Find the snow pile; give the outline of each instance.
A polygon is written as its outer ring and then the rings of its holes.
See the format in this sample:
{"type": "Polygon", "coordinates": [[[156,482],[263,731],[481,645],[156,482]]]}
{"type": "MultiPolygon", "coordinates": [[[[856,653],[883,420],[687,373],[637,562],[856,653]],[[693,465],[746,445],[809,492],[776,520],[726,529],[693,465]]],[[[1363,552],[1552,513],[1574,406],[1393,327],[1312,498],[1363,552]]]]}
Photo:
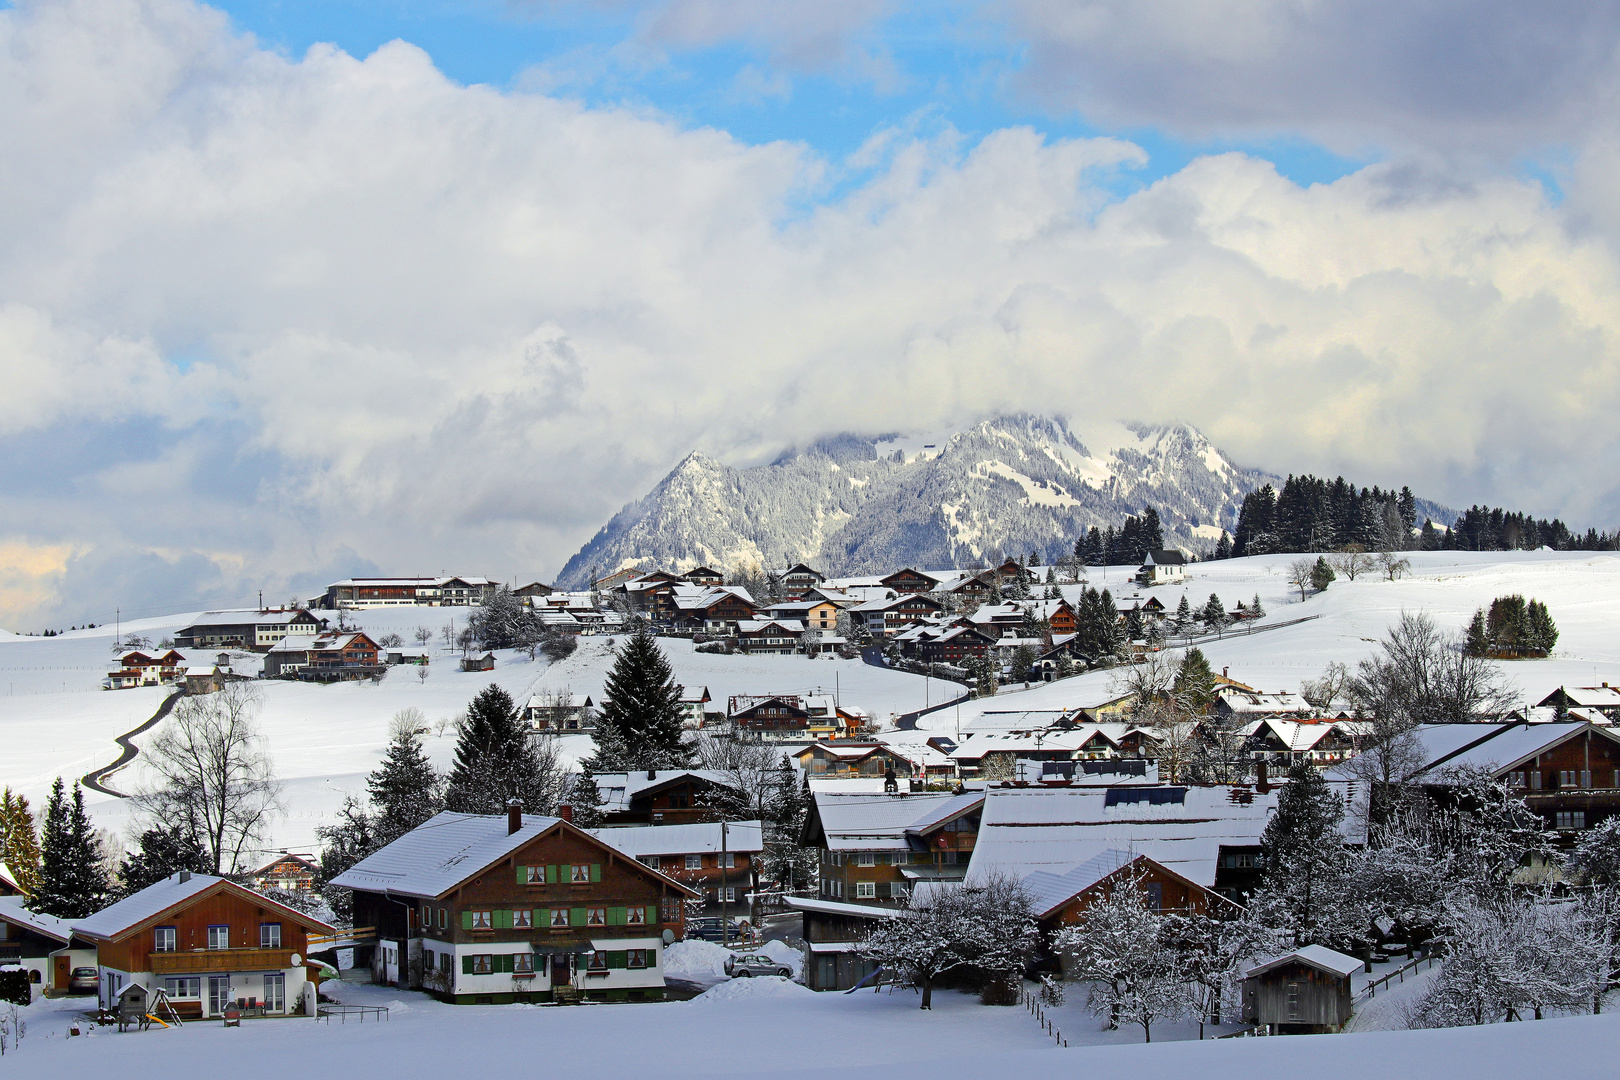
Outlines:
{"type": "Polygon", "coordinates": [[[771,940],[766,942],[756,951],[760,954],[765,955],[771,959],[788,967],[792,970],[796,979],[802,976],[803,955],[801,951],[778,940],[771,940]]]}
{"type": "Polygon", "coordinates": [[[765,999],[798,998],[804,995],[814,996],[815,992],[810,990],[798,983],[778,977],[754,977],[723,982],[692,999],[689,1004],[704,1004],[749,999],[765,999]]]}
{"type": "Polygon", "coordinates": [[[673,943],[665,949],[663,963],[666,976],[702,982],[711,982],[725,979],[724,962],[733,954],[716,943],[700,940],[687,940],[673,943]]]}

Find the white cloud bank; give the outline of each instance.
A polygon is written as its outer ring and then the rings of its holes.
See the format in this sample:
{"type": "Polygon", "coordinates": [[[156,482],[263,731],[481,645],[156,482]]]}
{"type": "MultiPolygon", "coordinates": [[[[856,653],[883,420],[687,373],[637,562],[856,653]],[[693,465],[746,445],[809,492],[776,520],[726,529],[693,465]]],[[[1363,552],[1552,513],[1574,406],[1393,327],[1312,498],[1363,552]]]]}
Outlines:
{"type": "MultiPolygon", "coordinates": [[[[872,179],[831,203],[819,197],[831,164],[792,144],[752,145],[643,114],[450,83],[418,48],[395,42],[362,61],[326,47],[289,60],[233,35],[218,13],[180,0],[28,0],[0,15],[0,417],[2,541],[40,556],[52,599],[10,603],[0,621],[79,621],[174,598],[239,599],[363,567],[529,577],[553,571],[597,526],[694,446],[739,460],[835,430],[937,427],[1003,409],[1193,422],[1242,462],[1282,470],[1344,471],[1363,482],[1408,483],[1432,498],[1502,502],[1587,523],[1620,517],[1614,461],[1620,291],[1603,202],[1583,194],[1612,187],[1613,160],[1590,154],[1567,209],[1549,207],[1535,184],[1384,165],[1304,190],[1243,155],[1213,156],[1122,200],[1102,185],[1142,152],[1114,139],[1046,141],[1027,129],[1000,130],[978,142],[891,140],[872,179]]],[[[0,598],[37,596],[15,583],[0,598]]]]}

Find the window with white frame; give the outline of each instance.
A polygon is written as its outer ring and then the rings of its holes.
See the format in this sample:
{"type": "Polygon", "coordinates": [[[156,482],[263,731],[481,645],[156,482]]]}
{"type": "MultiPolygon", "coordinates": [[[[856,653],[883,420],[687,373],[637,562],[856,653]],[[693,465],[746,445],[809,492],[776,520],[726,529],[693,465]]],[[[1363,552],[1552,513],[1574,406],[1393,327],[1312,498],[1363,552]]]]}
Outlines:
{"type": "Polygon", "coordinates": [[[861,867],[870,867],[876,865],[876,853],[872,852],[860,852],[856,854],[855,865],[861,867]]]}
{"type": "Polygon", "coordinates": [[[1556,815],[1556,827],[1560,830],[1577,830],[1586,828],[1585,811],[1559,811],[1556,815]]]}
{"type": "Polygon", "coordinates": [[[550,916],[550,926],[555,927],[568,927],[570,924],[568,908],[552,908],[550,916]]]}
{"type": "Polygon", "coordinates": [[[868,899],[876,897],[876,883],[872,882],[855,882],[855,899],[868,899]]]}
{"type": "Polygon", "coordinates": [[[721,868],[732,869],[736,867],[736,854],[728,851],[719,855],[719,864],[721,868]]]}
{"type": "Polygon", "coordinates": [[[159,927],[154,929],[154,951],[161,952],[172,952],[176,950],[176,927],[159,927]]]}
{"type": "Polygon", "coordinates": [[[207,929],[207,949],[229,949],[229,925],[210,925],[207,929]]]}
{"type": "Polygon", "coordinates": [[[282,925],[278,923],[261,923],[260,930],[260,948],[280,948],[282,941],[282,925]]]}
{"type": "Polygon", "coordinates": [[[701,869],[701,854],[689,854],[684,857],[685,870],[694,870],[701,869]]]}

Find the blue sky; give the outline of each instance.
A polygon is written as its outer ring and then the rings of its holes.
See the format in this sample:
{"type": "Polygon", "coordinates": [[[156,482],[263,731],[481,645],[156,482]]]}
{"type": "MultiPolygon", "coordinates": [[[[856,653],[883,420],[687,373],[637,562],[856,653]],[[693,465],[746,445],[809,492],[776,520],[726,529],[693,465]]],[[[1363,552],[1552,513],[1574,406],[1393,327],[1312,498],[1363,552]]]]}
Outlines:
{"type": "Polygon", "coordinates": [[[832,161],[842,160],[877,132],[892,126],[925,132],[951,126],[971,142],[996,129],[1027,125],[1051,137],[1110,135],[1130,140],[1149,153],[1147,166],[1121,173],[1110,184],[1122,194],[1178,171],[1197,155],[1234,150],[1265,158],[1295,183],[1331,182],[1367,164],[1374,152],[1346,158],[1302,136],[1188,141],[1151,126],[1099,127],[1073,110],[1044,108],[1017,86],[1028,49],[1005,24],[973,5],[940,1],[904,5],[858,37],[858,44],[885,65],[879,76],[836,61],[821,65],[786,60],[761,43],[735,40],[703,45],[626,46],[639,36],[635,4],[519,5],[498,0],[224,0],[215,4],[263,45],[297,58],[315,43],[332,43],[358,58],[397,38],[426,49],[439,69],[462,84],[541,88],[595,105],[625,104],[656,109],[690,126],[714,126],[752,144],[782,139],[805,143],[832,161]]]}

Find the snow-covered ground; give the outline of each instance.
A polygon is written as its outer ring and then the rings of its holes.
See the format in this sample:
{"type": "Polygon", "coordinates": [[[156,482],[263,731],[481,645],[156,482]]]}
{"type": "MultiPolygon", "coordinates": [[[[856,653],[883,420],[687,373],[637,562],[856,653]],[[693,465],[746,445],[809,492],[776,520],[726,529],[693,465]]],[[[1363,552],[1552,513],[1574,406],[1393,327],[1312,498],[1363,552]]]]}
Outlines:
{"type": "MultiPolygon", "coordinates": [[[[1285,580],[1291,556],[1266,556],[1189,566],[1188,584],[1145,591],[1173,609],[1184,592],[1197,607],[1214,591],[1230,609],[1258,594],[1268,612],[1260,627],[1312,615],[1320,618],[1268,632],[1230,635],[1202,646],[1215,667],[1265,691],[1292,690],[1336,659],[1351,664],[1367,654],[1402,610],[1428,610],[1447,629],[1461,630],[1473,610],[1503,593],[1518,592],[1547,602],[1562,634],[1553,658],[1501,665],[1526,700],[1536,701],[1558,685],[1620,684],[1620,611],[1620,556],[1612,553],[1449,553],[1412,553],[1413,574],[1396,582],[1339,579],[1325,592],[1301,601],[1285,580]]],[[[611,653],[607,637],[584,637],[575,655],[555,665],[503,652],[493,673],[462,673],[451,655],[437,652],[424,682],[414,667],[395,668],[380,685],[267,683],[261,721],[286,791],[289,815],[277,824],[271,846],[309,850],[315,828],[362,784],[385,744],[388,719],[401,708],[419,707],[434,727],[428,749],[439,765],[447,764],[453,744],[452,720],[481,687],[496,681],[521,701],[543,687],[599,696],[611,653]]],[[[100,691],[112,655],[112,627],[46,638],[0,636],[0,780],[41,803],[54,776],[76,777],[115,758],[114,738],[147,718],[160,699],[158,690],[100,691]]],[[[684,640],[667,639],[662,643],[684,685],[707,685],[719,708],[731,693],[835,693],[881,720],[955,695],[956,685],[843,660],[699,654],[684,640]]],[[[894,735],[912,741],[970,726],[984,711],[1062,709],[1094,701],[1107,693],[1113,674],[1098,672],[930,713],[916,732],[894,735]]],[[[409,642],[417,625],[436,632],[453,617],[461,626],[466,610],[401,608],[360,612],[357,622],[375,636],[397,631],[409,642]]],[[[92,794],[89,801],[99,824],[121,831],[128,803],[92,794]]],[[[190,622],[190,613],[122,625],[158,640],[190,622]]],[[[1127,598],[1127,567],[1091,570],[1091,581],[1127,598]]],[[[112,780],[123,791],[140,785],[139,761],[112,780]]],[[[587,737],[564,738],[564,754],[574,759],[588,752],[587,737]]]]}
{"type": "Polygon", "coordinates": [[[687,1002],[573,1007],[443,1005],[417,994],[346,984],[332,989],[347,1003],[389,1005],[389,1022],[339,1025],[299,1019],[246,1021],[232,1030],[212,1022],[141,1033],[92,1028],[86,1037],[66,1038],[67,1026],[85,999],[39,1002],[27,1010],[29,1029],[18,1051],[6,1055],[0,1074],[163,1075],[228,1069],[244,1061],[304,1061],[354,1080],[438,1076],[467,1070],[511,1075],[712,1077],[719,1075],[892,1078],[898,1072],[941,1080],[982,1080],[986,1076],[1050,1077],[1184,1074],[1211,1080],[1307,1075],[1316,1080],[1466,1076],[1473,1080],[1517,1080],[1553,1068],[1571,1080],[1613,1077],[1620,1022],[1613,1014],[1445,1030],[1217,1040],[1098,1043],[1075,1036],[1063,1050],[1022,1007],[982,1007],[974,997],[952,992],[936,993],[932,1012],[919,1011],[913,992],[817,994],[782,979],[728,981],[687,1002]]]}

